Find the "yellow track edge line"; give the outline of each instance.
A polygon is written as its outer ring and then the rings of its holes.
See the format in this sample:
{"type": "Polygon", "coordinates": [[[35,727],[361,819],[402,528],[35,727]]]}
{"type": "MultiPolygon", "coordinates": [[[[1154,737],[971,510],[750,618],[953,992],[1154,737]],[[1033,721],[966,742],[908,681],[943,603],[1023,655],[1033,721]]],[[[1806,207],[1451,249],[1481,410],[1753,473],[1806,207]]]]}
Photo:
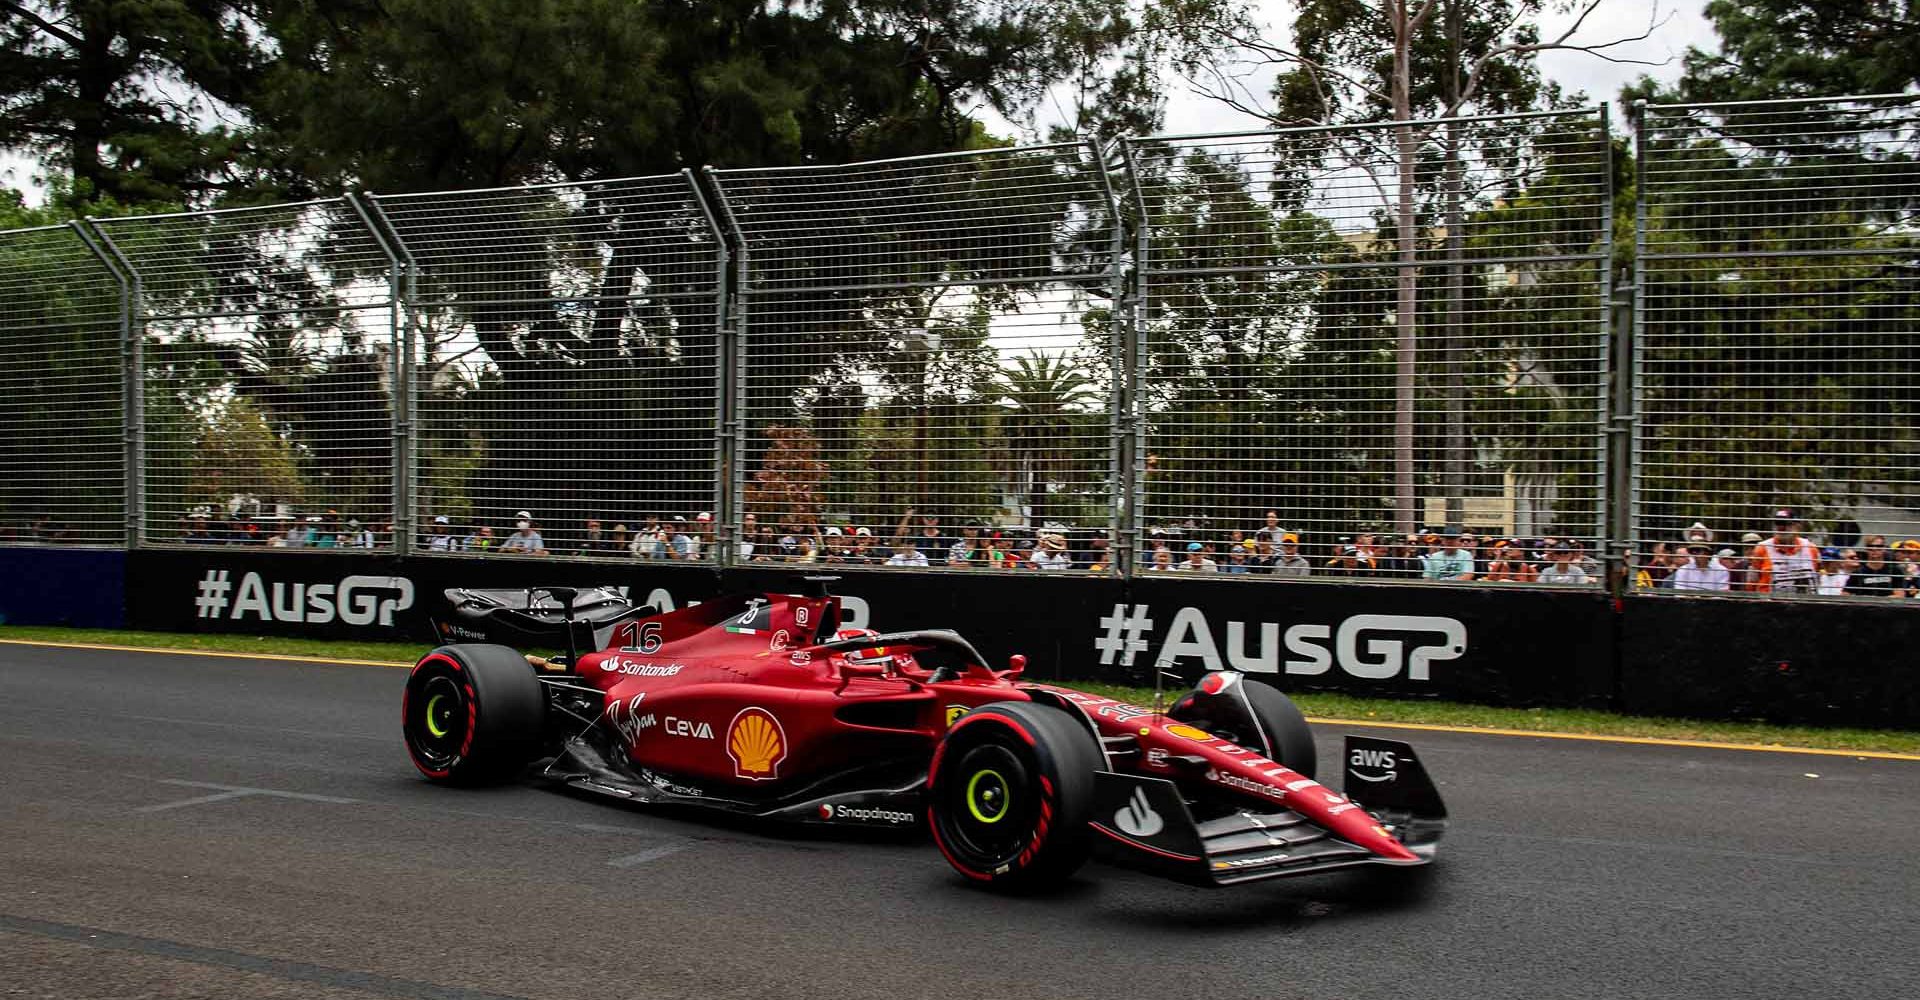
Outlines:
{"type": "Polygon", "coordinates": [[[1474,727],[1348,719],[1307,717],[1309,723],[1468,734],[1572,740],[1621,744],[1733,750],[1908,761],[1920,761],[1920,755],[1883,751],[1799,747],[1729,742],[1688,740],[1672,738],[1584,734],[1489,727],[1474,727]]]}
{"type": "Polygon", "coordinates": [[[368,666],[411,669],[412,664],[388,661],[317,657],[295,654],[254,653],[196,649],[148,647],[139,646],[14,639],[0,639],[0,644],[105,651],[134,652],[167,655],[206,656],[255,660],[284,661],[337,665],[368,666]]]}
{"type": "MultiPolygon", "coordinates": [[[[1704,749],[1715,749],[1905,761],[1920,761],[1920,755],[1882,751],[1795,747],[1728,742],[1570,733],[1489,727],[1475,727],[1316,717],[1308,716],[1307,721],[1313,724],[1531,738],[1704,749]]],[[[171,655],[204,656],[255,660],[410,669],[413,664],[385,661],[318,657],[294,654],[251,653],[15,639],[0,639],[0,644],[171,655]]]]}

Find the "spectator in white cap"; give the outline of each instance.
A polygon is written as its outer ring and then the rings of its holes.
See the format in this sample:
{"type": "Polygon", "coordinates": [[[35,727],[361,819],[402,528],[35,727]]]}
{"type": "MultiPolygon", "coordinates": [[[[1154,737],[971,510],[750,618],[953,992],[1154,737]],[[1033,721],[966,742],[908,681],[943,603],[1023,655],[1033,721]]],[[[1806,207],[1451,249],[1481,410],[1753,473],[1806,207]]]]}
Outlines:
{"type": "Polygon", "coordinates": [[[454,539],[450,532],[450,519],[444,515],[436,515],[430,522],[427,532],[426,549],[431,552],[454,552],[454,539]]]}
{"type": "Polygon", "coordinates": [[[699,560],[707,542],[713,519],[712,513],[703,511],[696,514],[693,519],[689,530],[684,533],[685,545],[676,540],[677,558],[685,560],[699,560]]]}
{"type": "Polygon", "coordinates": [[[548,554],[543,539],[530,520],[523,518],[516,522],[516,531],[505,540],[500,549],[504,553],[544,556],[548,554]]]}

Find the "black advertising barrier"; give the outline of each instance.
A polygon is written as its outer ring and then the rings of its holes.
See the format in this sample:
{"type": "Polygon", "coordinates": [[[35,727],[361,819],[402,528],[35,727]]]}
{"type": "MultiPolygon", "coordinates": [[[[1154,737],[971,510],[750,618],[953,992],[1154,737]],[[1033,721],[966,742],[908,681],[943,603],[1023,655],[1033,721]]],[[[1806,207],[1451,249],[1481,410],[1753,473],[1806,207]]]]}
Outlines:
{"type": "Polygon", "coordinates": [[[1920,609],[1912,603],[1861,599],[1810,602],[1694,597],[1638,596],[1624,599],[1624,629],[1621,641],[1621,709],[1632,713],[1707,718],[1750,718],[1784,722],[1920,729],[1920,609]]]}
{"type": "Polygon", "coordinates": [[[118,550],[24,547],[0,547],[0,623],[98,628],[124,628],[127,553],[118,550]]]}
{"type": "MultiPolygon", "coordinates": [[[[1028,676],[1150,686],[1159,661],[1189,684],[1210,666],[1236,667],[1288,690],[1321,690],[1363,695],[1434,697],[1510,705],[1605,705],[1611,697],[1614,615],[1598,594],[1441,587],[1161,578],[1131,581],[1044,572],[923,574],[832,567],[850,623],[882,631],[942,626],[963,632],[996,666],[1017,652],[1028,657],[1028,676]]],[[[593,563],[524,558],[392,557],[320,552],[278,552],[214,547],[130,552],[128,614],[133,627],[335,638],[432,640],[423,620],[447,586],[624,585],[637,600],[674,608],[724,592],[800,589],[806,570],[745,567],[723,571],[662,563],[593,563]]]]}
{"type": "MultiPolygon", "coordinates": [[[[127,554],[127,619],[133,628],[175,631],[226,632],[317,638],[380,641],[431,641],[425,615],[445,602],[440,593],[449,587],[521,587],[531,585],[639,585],[629,566],[532,558],[397,557],[363,553],[316,551],[279,552],[212,546],[198,549],[137,550],[127,554]]],[[[717,594],[718,577],[711,568],[663,565],[648,571],[643,597],[656,586],[697,599],[717,594]]]]}
{"type": "Polygon", "coordinates": [[[1148,648],[1133,663],[1172,656],[1181,674],[1191,679],[1209,664],[1240,669],[1290,691],[1309,690],[1398,697],[1427,697],[1510,706],[1607,706],[1614,695],[1613,633],[1618,624],[1610,601],[1600,593],[1472,585],[1409,585],[1198,578],[1178,575],[1144,577],[1130,583],[1129,619],[1150,621],[1148,648]]]}
{"type": "MultiPolygon", "coordinates": [[[[1911,668],[1920,642],[1920,608],[1888,605],[1641,596],[1624,599],[1619,612],[1599,593],[1498,588],[1163,577],[1127,581],[1052,573],[901,573],[833,567],[852,622],[884,630],[951,626],[966,635],[996,664],[1022,652],[1033,678],[1152,685],[1154,663],[1166,660],[1188,682],[1212,664],[1243,669],[1282,688],[1514,705],[1609,706],[1644,714],[1906,727],[1920,726],[1920,670],[1911,668]]],[[[624,585],[641,601],[677,607],[724,592],[799,589],[805,570],[746,567],[726,571],[662,563],[594,563],[526,558],[396,557],[210,547],[125,553],[126,622],[134,628],[336,638],[431,641],[423,620],[443,589],[455,586],[624,585]]],[[[71,601],[66,621],[114,625],[121,553],[60,553],[21,560],[17,549],[0,562],[15,586],[4,610],[14,619],[71,601]]]]}

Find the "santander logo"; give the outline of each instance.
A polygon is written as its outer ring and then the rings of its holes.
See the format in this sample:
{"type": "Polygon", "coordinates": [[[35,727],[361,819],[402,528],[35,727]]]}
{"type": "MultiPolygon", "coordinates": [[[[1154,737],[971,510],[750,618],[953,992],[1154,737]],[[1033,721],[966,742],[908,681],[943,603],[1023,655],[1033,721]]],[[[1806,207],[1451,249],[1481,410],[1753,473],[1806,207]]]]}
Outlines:
{"type": "Polygon", "coordinates": [[[1114,814],[1114,821],[1117,828],[1130,836],[1150,837],[1160,832],[1165,826],[1161,816],[1152,809],[1143,788],[1136,787],[1129,802],[1114,814]]]}

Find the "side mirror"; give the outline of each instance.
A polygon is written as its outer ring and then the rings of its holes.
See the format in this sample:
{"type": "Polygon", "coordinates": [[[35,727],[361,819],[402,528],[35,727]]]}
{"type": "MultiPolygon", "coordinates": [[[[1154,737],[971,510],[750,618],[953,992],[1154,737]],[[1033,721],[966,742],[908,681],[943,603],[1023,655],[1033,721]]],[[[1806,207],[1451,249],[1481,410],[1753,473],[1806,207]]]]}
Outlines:
{"type": "Polygon", "coordinates": [[[997,673],[996,676],[1005,680],[1014,680],[1022,676],[1027,663],[1027,658],[1022,654],[1014,654],[1009,658],[1008,669],[997,673]]]}

